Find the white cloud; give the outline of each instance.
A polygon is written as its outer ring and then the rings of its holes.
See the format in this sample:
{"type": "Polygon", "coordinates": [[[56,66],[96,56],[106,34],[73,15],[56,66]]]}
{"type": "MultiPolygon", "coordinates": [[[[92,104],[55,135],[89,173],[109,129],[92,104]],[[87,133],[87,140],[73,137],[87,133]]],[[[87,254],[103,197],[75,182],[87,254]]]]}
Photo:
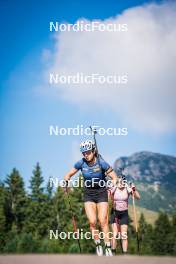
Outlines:
{"type": "MultiPolygon", "coordinates": [[[[83,107],[91,103],[99,109],[106,106],[106,109],[112,109],[125,124],[139,131],[143,131],[159,133],[173,132],[176,128],[176,124],[175,120],[176,112],[175,102],[176,94],[176,75],[175,71],[176,67],[176,3],[167,2],[161,5],[153,4],[128,9],[119,16],[102,21],[105,23],[128,23],[128,32],[118,32],[114,33],[106,32],[63,32],[57,33],[55,40],[55,48],[52,52],[52,62],[50,62],[50,66],[45,73],[48,79],[49,72],[55,72],[68,75],[78,72],[83,72],[84,74],[99,73],[106,75],[111,74],[119,74],[128,73],[128,84],[120,87],[113,85],[73,85],[57,85],[58,96],[68,101],[83,107]]],[[[53,86],[50,91],[57,88],[53,86]]]]}
{"type": "Polygon", "coordinates": [[[42,62],[46,63],[47,62],[51,59],[51,50],[47,49],[43,49],[41,56],[42,62]]]}

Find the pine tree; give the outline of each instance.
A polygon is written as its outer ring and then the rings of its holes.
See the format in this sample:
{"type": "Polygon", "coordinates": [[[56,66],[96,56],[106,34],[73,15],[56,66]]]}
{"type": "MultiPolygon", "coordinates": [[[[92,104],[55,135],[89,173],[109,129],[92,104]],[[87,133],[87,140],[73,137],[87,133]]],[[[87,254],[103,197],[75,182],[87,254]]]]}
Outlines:
{"type": "Polygon", "coordinates": [[[44,188],[42,185],[44,181],[39,163],[37,163],[33,171],[33,174],[30,181],[30,185],[31,193],[28,198],[27,217],[25,221],[25,232],[33,234],[33,235],[36,239],[40,238],[44,235],[46,231],[45,228],[46,216],[47,212],[45,207],[46,207],[47,196],[44,193],[44,188]]]}
{"type": "Polygon", "coordinates": [[[146,222],[145,218],[143,213],[142,213],[139,220],[139,231],[140,247],[140,253],[145,254],[150,254],[152,253],[151,244],[152,237],[153,231],[152,226],[146,222]]]}
{"type": "Polygon", "coordinates": [[[50,177],[47,184],[47,188],[46,188],[48,200],[50,201],[52,197],[53,191],[53,184],[51,184],[50,179],[52,178],[50,177]]]}
{"type": "Polygon", "coordinates": [[[153,250],[155,254],[164,255],[168,254],[170,250],[170,247],[169,236],[172,231],[171,223],[170,222],[167,214],[165,213],[160,213],[160,214],[156,222],[155,221],[155,226],[153,234],[153,239],[151,245],[153,250]]]}
{"type": "Polygon", "coordinates": [[[5,206],[5,201],[6,203],[5,194],[5,188],[3,183],[0,183],[0,252],[2,252],[5,245],[6,231],[6,223],[5,206]]]}
{"type": "Polygon", "coordinates": [[[49,231],[55,223],[54,212],[54,199],[52,196],[52,190],[53,188],[49,186],[49,183],[45,189],[42,185],[44,181],[39,163],[37,163],[30,181],[31,194],[28,199],[28,206],[27,211],[28,215],[26,219],[25,227],[25,231],[29,233],[33,234],[36,239],[40,239],[44,237],[49,238],[49,231]],[[46,190],[46,192],[43,191],[46,190]]]}
{"type": "Polygon", "coordinates": [[[33,175],[30,181],[31,195],[32,200],[37,201],[39,201],[43,199],[44,189],[42,186],[42,185],[44,181],[39,163],[37,163],[35,169],[33,171],[33,175]]]}
{"type": "Polygon", "coordinates": [[[22,230],[26,213],[25,207],[26,203],[26,195],[24,187],[24,182],[18,171],[14,168],[11,174],[7,176],[5,183],[6,188],[7,192],[7,206],[9,211],[5,212],[7,213],[7,217],[11,218],[10,221],[13,225],[13,227],[18,233],[22,230]]]}
{"type": "Polygon", "coordinates": [[[176,254],[176,214],[174,214],[172,215],[171,226],[171,231],[169,235],[168,236],[168,240],[169,248],[168,253],[170,253],[170,254],[175,256],[176,254]]]}

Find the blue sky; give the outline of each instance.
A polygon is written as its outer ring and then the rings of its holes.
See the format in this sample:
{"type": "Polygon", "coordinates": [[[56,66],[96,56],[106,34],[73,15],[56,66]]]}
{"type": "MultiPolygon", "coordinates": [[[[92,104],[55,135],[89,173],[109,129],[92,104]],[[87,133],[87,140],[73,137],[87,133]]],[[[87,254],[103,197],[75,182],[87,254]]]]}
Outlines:
{"type": "Polygon", "coordinates": [[[28,187],[28,181],[32,173],[33,168],[37,161],[40,162],[45,180],[50,176],[62,178],[79,156],[78,148],[81,137],[77,136],[67,136],[63,137],[59,136],[49,136],[48,127],[55,124],[61,127],[74,127],[78,124],[88,126],[93,124],[105,127],[128,127],[129,133],[127,137],[107,137],[99,136],[98,141],[100,150],[107,160],[111,163],[119,156],[129,155],[135,152],[145,150],[167,154],[175,155],[175,136],[173,131],[162,134],[150,134],[144,131],[138,131],[131,127],[115,114],[112,109],[105,108],[92,110],[93,104],[90,106],[91,112],[87,109],[83,109],[77,105],[60,97],[50,96],[41,93],[35,90],[35,87],[40,84],[41,80],[40,74],[45,66],[41,58],[43,49],[53,49],[53,40],[49,31],[49,21],[54,21],[74,23],[78,19],[83,17],[89,20],[96,19],[104,19],[115,16],[128,8],[148,3],[150,1],[122,1],[111,0],[107,1],[74,1],[24,1],[1,1],[1,47],[0,100],[1,131],[0,135],[1,141],[1,150],[0,177],[3,178],[10,173],[13,167],[17,168],[25,179],[28,187]]]}

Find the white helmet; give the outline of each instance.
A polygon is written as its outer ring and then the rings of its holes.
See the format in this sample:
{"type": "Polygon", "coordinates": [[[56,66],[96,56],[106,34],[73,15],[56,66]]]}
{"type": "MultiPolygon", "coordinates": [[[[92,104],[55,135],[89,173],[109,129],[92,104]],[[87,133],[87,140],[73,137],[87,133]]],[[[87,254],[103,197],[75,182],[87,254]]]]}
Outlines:
{"type": "Polygon", "coordinates": [[[87,151],[95,149],[95,143],[91,140],[85,140],[87,141],[83,141],[80,145],[80,151],[83,153],[87,151]]]}

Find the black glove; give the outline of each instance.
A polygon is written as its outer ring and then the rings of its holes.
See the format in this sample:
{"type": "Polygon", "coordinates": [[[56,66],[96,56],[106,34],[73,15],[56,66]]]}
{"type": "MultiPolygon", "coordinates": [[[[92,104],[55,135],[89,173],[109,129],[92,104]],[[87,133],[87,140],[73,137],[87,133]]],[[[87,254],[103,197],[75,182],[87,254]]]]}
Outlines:
{"type": "Polygon", "coordinates": [[[65,192],[67,192],[67,189],[69,185],[69,181],[67,180],[63,180],[62,182],[62,186],[65,192]]]}

